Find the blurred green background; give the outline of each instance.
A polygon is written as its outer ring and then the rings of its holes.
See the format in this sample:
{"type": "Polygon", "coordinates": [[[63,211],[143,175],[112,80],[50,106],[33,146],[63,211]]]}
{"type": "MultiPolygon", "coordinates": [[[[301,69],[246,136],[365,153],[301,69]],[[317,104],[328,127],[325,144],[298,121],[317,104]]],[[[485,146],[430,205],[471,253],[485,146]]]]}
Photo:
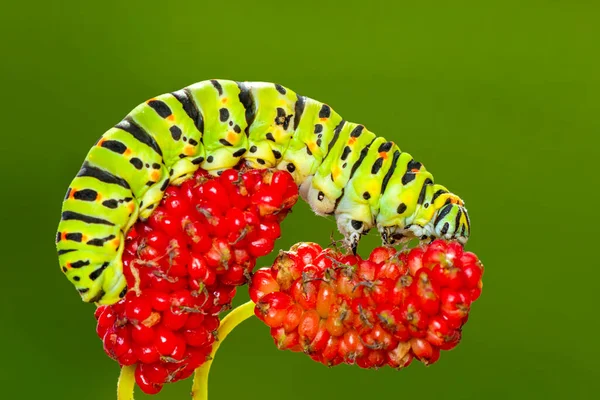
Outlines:
{"type": "MultiPolygon", "coordinates": [[[[426,368],[416,363],[406,370],[366,371],[344,365],[329,370],[302,355],[276,350],[265,326],[255,319],[245,323],[227,339],[214,363],[210,381],[211,399],[483,399],[591,399],[599,394],[598,296],[599,263],[591,251],[599,222],[597,194],[600,122],[599,3],[590,1],[477,1],[427,2],[422,7],[408,2],[352,1],[209,1],[105,1],[9,2],[0,13],[2,141],[1,240],[3,259],[0,286],[1,399],[114,399],[118,365],[105,356],[94,329],[93,306],[84,304],[59,270],[53,241],[64,194],[89,148],[103,132],[142,100],[209,78],[279,82],[297,92],[329,103],[348,120],[366,124],[371,130],[396,141],[432,171],[437,180],[465,198],[474,232],[468,246],[485,262],[484,292],[474,307],[459,348],[443,354],[437,365],[426,368]]],[[[306,204],[300,202],[285,223],[278,247],[285,248],[298,241],[309,240],[327,244],[334,221],[312,216],[306,204]]],[[[155,399],[187,399],[191,381],[167,386],[155,399]]],[[[361,242],[362,255],[379,242],[374,235],[361,242]]],[[[238,303],[248,298],[244,289],[240,289],[238,303]]]]}

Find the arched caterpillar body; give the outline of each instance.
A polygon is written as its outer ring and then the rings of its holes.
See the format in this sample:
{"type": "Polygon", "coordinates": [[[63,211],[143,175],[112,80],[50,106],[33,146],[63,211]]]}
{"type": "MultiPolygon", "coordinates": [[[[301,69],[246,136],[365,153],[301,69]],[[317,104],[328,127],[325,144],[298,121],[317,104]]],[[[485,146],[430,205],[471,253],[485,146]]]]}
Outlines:
{"type": "Polygon", "coordinates": [[[84,301],[111,304],[116,302],[127,292],[121,261],[125,234],[138,218],[146,219],[161,199],[168,185],[181,183],[200,167],[214,173],[235,166],[242,160],[251,168],[275,168],[289,171],[299,186],[301,195],[318,215],[335,215],[338,228],[354,251],[361,235],[376,226],[386,244],[392,244],[412,238],[455,238],[465,243],[470,233],[469,217],[461,199],[433,181],[433,176],[418,162],[392,142],[376,136],[362,125],[345,121],[327,105],[273,83],[243,83],[225,80],[211,80],[197,83],[175,92],[161,95],[139,105],[120,122],[105,133],[89,152],[79,172],[70,185],[64,202],[56,240],[60,264],[63,271],[78,290],[84,301]]]}

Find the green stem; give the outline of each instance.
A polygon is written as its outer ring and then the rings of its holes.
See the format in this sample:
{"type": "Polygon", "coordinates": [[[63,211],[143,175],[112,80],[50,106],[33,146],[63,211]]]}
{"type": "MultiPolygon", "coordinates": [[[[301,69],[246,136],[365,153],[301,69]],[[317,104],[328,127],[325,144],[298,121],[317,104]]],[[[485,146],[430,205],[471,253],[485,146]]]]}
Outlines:
{"type": "Polygon", "coordinates": [[[251,301],[248,301],[232,311],[223,319],[217,332],[218,341],[214,342],[210,358],[195,371],[194,380],[192,388],[192,400],[208,400],[208,377],[210,369],[216,353],[219,347],[230,332],[238,325],[245,320],[254,315],[254,308],[255,304],[251,301]]]}
{"type": "Polygon", "coordinates": [[[135,379],[134,375],[136,366],[134,365],[122,367],[120,373],[118,381],[117,390],[117,400],[134,400],[134,389],[135,379]]]}

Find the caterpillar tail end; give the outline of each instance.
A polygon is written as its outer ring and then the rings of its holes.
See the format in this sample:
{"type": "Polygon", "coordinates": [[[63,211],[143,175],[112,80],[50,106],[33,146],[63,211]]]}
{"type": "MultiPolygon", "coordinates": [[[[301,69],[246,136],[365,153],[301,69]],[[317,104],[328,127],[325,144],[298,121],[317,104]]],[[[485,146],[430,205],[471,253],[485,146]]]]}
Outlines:
{"type": "Polygon", "coordinates": [[[102,284],[102,290],[105,294],[93,302],[99,305],[111,305],[118,302],[120,300],[126,295],[127,289],[127,282],[123,270],[122,256],[123,254],[125,241],[122,236],[117,255],[112,261],[103,275],[104,280],[102,284]]]}
{"type": "Polygon", "coordinates": [[[96,281],[90,282],[87,287],[77,288],[82,300],[87,303],[95,303],[98,305],[111,305],[116,303],[124,297],[127,291],[127,283],[125,277],[122,272],[122,266],[119,258],[119,262],[114,262],[106,268],[104,270],[103,276],[96,281]]]}

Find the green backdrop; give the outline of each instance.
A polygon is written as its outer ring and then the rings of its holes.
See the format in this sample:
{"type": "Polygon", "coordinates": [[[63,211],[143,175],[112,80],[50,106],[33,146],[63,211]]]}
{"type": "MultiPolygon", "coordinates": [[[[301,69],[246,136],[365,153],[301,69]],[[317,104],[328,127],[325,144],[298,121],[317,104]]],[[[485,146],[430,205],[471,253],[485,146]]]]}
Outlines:
{"type": "MultiPolygon", "coordinates": [[[[82,303],[72,286],[60,273],[53,244],[63,194],[92,143],[135,106],[147,98],[209,78],[274,81],[331,105],[348,120],[364,123],[373,131],[393,140],[427,166],[437,180],[463,196],[471,214],[473,236],[467,247],[482,258],[486,267],[483,296],[474,306],[461,344],[428,369],[416,363],[406,370],[366,371],[344,365],[329,370],[303,355],[275,350],[266,327],[255,319],[243,324],[221,347],[210,378],[211,399],[507,399],[589,399],[598,395],[598,264],[595,244],[599,226],[597,173],[600,118],[599,5],[591,1],[477,1],[427,2],[335,1],[193,1],[185,5],[172,1],[101,1],[9,2],[0,11],[1,166],[2,170],[0,316],[0,399],[114,399],[118,365],[104,354],[94,329],[93,306],[82,303]]],[[[298,241],[311,240],[326,244],[335,223],[312,215],[303,202],[286,221],[278,247],[285,248],[298,241]]],[[[155,399],[187,399],[191,380],[167,386],[155,399]]],[[[363,255],[379,241],[374,235],[360,243],[363,255]]],[[[243,288],[237,301],[248,298],[243,288]]]]}

